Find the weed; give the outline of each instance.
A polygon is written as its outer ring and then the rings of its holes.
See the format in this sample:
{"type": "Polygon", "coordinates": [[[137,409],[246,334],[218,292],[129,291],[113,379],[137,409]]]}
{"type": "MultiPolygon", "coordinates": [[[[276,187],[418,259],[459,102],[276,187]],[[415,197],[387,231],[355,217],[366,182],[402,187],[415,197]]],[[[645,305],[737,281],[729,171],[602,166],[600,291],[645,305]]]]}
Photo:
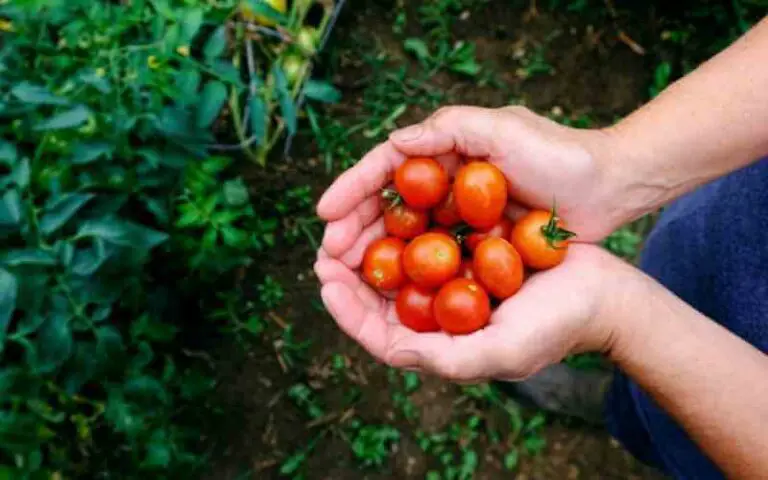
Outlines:
{"type": "Polygon", "coordinates": [[[350,425],[351,433],[350,447],[356,459],[362,467],[374,467],[378,468],[384,465],[391,453],[392,445],[400,440],[400,432],[394,427],[387,425],[366,425],[358,420],[353,420],[350,425]]]}
{"type": "Polygon", "coordinates": [[[293,325],[289,325],[282,330],[281,337],[274,342],[275,349],[282,365],[287,369],[294,368],[301,363],[307,358],[307,351],[312,342],[309,340],[301,342],[296,339],[293,325]]]}
{"type": "Polygon", "coordinates": [[[325,413],[318,400],[313,390],[308,385],[301,383],[299,383],[292,386],[288,391],[288,395],[300,409],[302,409],[307,416],[312,419],[316,419],[322,417],[325,413]]]}
{"type": "Polygon", "coordinates": [[[268,309],[274,309],[281,303],[284,297],[284,291],[281,285],[271,276],[267,275],[262,282],[257,286],[258,298],[261,304],[265,306],[268,309]]]}

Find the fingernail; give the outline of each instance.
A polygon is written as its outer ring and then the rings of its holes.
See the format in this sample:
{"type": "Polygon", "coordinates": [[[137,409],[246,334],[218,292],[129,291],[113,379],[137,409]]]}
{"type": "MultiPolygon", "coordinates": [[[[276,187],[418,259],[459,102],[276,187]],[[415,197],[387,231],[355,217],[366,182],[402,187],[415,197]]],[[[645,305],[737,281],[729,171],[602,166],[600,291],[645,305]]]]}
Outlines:
{"type": "Polygon", "coordinates": [[[420,124],[416,124],[396,131],[391,133],[390,137],[393,141],[398,142],[406,143],[411,142],[417,139],[423,135],[424,131],[424,127],[420,124]]]}
{"type": "Polygon", "coordinates": [[[418,368],[421,363],[421,357],[418,353],[411,351],[400,351],[393,354],[390,359],[390,363],[393,367],[402,368],[418,368]]]}

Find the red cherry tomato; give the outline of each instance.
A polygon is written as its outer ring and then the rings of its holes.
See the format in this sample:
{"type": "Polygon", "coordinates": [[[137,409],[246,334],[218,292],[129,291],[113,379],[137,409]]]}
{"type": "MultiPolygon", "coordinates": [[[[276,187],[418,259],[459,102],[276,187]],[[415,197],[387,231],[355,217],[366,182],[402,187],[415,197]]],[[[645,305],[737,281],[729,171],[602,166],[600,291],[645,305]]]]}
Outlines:
{"type": "Polygon", "coordinates": [[[565,259],[569,244],[569,240],[574,234],[566,230],[562,221],[557,218],[553,213],[542,210],[536,210],[528,213],[517,222],[511,233],[510,241],[520,254],[524,263],[533,269],[542,270],[551,268],[561,263],[565,259]]]}
{"type": "Polygon", "coordinates": [[[513,223],[508,218],[504,217],[495,225],[489,229],[472,232],[465,237],[464,243],[470,252],[474,252],[478,244],[487,238],[492,238],[494,237],[508,239],[513,227],[513,223]]]}
{"type": "Polygon", "coordinates": [[[362,264],[362,270],[363,276],[368,283],[374,287],[381,290],[393,290],[398,288],[405,283],[406,278],[402,263],[403,254],[406,247],[405,242],[400,239],[392,237],[389,237],[373,241],[366,250],[362,264]]]}
{"type": "Polygon", "coordinates": [[[445,332],[452,334],[467,334],[479,330],[488,324],[491,313],[490,299],[481,285],[474,281],[463,278],[457,278],[449,282],[442,287],[435,298],[433,309],[436,321],[445,332]]]}
{"type": "Polygon", "coordinates": [[[465,258],[462,261],[457,277],[464,278],[471,280],[476,280],[472,263],[473,263],[471,259],[465,258]]]}
{"type": "Polygon", "coordinates": [[[411,239],[426,232],[429,224],[429,216],[426,212],[414,209],[406,205],[400,204],[385,209],[383,214],[385,228],[388,234],[405,240],[411,239]]]}
{"type": "Polygon", "coordinates": [[[481,284],[486,287],[490,294],[500,300],[504,300],[517,292],[523,284],[524,270],[522,259],[516,250],[507,240],[500,238],[488,238],[481,242],[477,247],[474,253],[473,264],[474,273],[481,284]]]}
{"type": "Polygon", "coordinates": [[[457,173],[453,187],[454,199],[461,218],[468,224],[477,229],[487,229],[491,228],[500,221],[507,203],[507,180],[498,168],[488,162],[472,162],[462,166],[457,173]]]}
{"type": "Polygon", "coordinates": [[[412,330],[420,333],[440,331],[440,328],[434,319],[433,310],[433,303],[435,296],[435,292],[413,284],[408,284],[400,290],[396,298],[395,306],[397,314],[402,324],[412,330]]]}
{"type": "Polygon", "coordinates": [[[403,254],[403,265],[406,275],[417,285],[428,288],[433,288],[441,285],[456,276],[459,269],[461,258],[460,248],[455,240],[445,234],[429,232],[417,237],[408,244],[403,254]]]}
{"type": "Polygon", "coordinates": [[[429,209],[439,204],[446,196],[450,189],[449,178],[443,166],[432,158],[417,158],[408,159],[396,169],[394,183],[397,190],[407,204],[416,209],[429,209]]]}
{"type": "Polygon", "coordinates": [[[455,204],[453,192],[451,191],[440,204],[435,207],[432,213],[432,216],[435,222],[442,226],[449,227],[453,227],[462,221],[455,204]]]}

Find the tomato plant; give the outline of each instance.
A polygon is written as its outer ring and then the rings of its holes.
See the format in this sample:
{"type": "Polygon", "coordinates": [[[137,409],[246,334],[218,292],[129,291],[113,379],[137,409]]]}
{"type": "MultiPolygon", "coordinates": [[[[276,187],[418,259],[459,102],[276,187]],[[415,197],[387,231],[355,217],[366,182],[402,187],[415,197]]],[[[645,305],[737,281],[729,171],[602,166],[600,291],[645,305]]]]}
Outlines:
{"type": "Polygon", "coordinates": [[[363,276],[368,283],[379,290],[393,290],[398,288],[405,282],[406,278],[403,269],[403,254],[406,247],[405,243],[400,239],[392,237],[382,238],[371,243],[366,250],[363,258],[362,267],[363,276]]]}
{"type": "Polygon", "coordinates": [[[457,278],[445,284],[438,292],[435,298],[433,308],[435,319],[443,330],[451,334],[468,334],[483,328],[488,324],[491,313],[491,306],[489,297],[481,285],[475,281],[464,278],[457,278]]]}
{"type": "Polygon", "coordinates": [[[507,184],[506,179],[500,170],[491,163],[477,161],[463,165],[457,172],[453,187],[456,206],[461,217],[466,223],[477,229],[487,229],[492,227],[500,221],[507,203],[507,184]]]}
{"type": "Polygon", "coordinates": [[[553,211],[535,210],[528,213],[517,222],[513,228],[510,238],[511,243],[519,253],[524,263],[531,268],[539,270],[549,269],[561,263],[565,258],[568,249],[569,241],[575,234],[565,229],[563,223],[557,216],[553,208],[553,211]]]}
{"type": "Polygon", "coordinates": [[[399,291],[395,301],[396,311],[402,324],[414,331],[422,333],[438,331],[440,328],[435,320],[433,312],[433,304],[436,293],[432,290],[412,284],[408,284],[399,291]]]}
{"type": "Polygon", "coordinates": [[[487,238],[492,238],[492,237],[508,239],[513,227],[513,223],[508,218],[504,217],[495,225],[489,229],[474,231],[466,235],[463,243],[470,252],[474,252],[477,246],[481,242],[487,238]]]}
{"type": "Polygon", "coordinates": [[[436,287],[455,277],[460,267],[461,257],[460,249],[456,241],[449,236],[439,233],[429,232],[417,237],[408,244],[403,255],[403,266],[406,274],[415,284],[425,287],[436,287]]]}
{"type": "Polygon", "coordinates": [[[475,251],[473,261],[473,270],[480,283],[497,299],[503,300],[511,296],[519,290],[523,283],[524,269],[520,256],[513,246],[505,239],[493,237],[480,242],[475,251]]]}
{"type": "Polygon", "coordinates": [[[417,157],[405,160],[395,171],[394,183],[397,190],[407,204],[414,208],[421,209],[429,209],[439,204],[446,196],[450,189],[448,174],[440,163],[434,159],[430,158],[417,157]]]}
{"type": "Polygon", "coordinates": [[[426,232],[429,224],[429,216],[426,212],[412,208],[404,204],[398,204],[393,206],[385,208],[383,217],[385,228],[388,234],[406,240],[411,239],[426,232]]]}

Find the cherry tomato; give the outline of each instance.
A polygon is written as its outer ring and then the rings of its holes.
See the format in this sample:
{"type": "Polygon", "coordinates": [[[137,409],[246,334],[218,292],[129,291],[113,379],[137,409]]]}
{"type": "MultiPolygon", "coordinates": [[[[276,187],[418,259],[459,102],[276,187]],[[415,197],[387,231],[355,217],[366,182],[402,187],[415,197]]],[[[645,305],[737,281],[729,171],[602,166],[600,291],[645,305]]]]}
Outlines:
{"type": "Polygon", "coordinates": [[[451,190],[440,204],[435,207],[432,213],[432,216],[435,222],[442,226],[448,227],[452,227],[458,224],[462,221],[455,204],[453,192],[451,190]]]}
{"type": "Polygon", "coordinates": [[[381,290],[393,290],[398,288],[405,283],[406,277],[403,270],[402,261],[403,253],[406,247],[405,242],[400,239],[392,237],[388,237],[372,242],[366,250],[363,260],[362,267],[363,276],[368,283],[374,287],[381,290]]]}
{"type": "Polygon", "coordinates": [[[433,313],[433,303],[435,296],[435,292],[413,284],[408,284],[400,290],[396,298],[395,306],[397,314],[402,324],[412,330],[420,333],[440,331],[440,327],[435,321],[433,313]]]}
{"type": "Polygon", "coordinates": [[[472,232],[465,237],[464,243],[470,252],[474,252],[478,244],[487,238],[494,238],[492,237],[508,239],[513,227],[513,223],[507,218],[503,217],[498,223],[491,228],[472,232]]]}
{"type": "Polygon", "coordinates": [[[473,270],[480,283],[485,286],[489,293],[498,299],[503,300],[511,296],[519,290],[523,283],[524,267],[521,257],[515,249],[507,240],[500,238],[488,238],[478,245],[473,258],[473,270]]]}
{"type": "Polygon", "coordinates": [[[507,201],[507,182],[501,171],[492,164],[485,162],[472,162],[461,167],[457,173],[453,187],[456,206],[461,217],[466,223],[477,229],[489,229],[501,220],[507,201]]]}
{"type": "Polygon", "coordinates": [[[570,238],[575,235],[571,232],[565,230],[563,222],[558,219],[554,213],[541,210],[534,210],[525,215],[515,224],[510,237],[510,241],[520,254],[525,265],[538,270],[549,269],[561,263],[564,259],[567,253],[570,238]]]}
{"type": "Polygon", "coordinates": [[[449,236],[439,233],[429,232],[417,237],[408,244],[403,254],[403,265],[406,275],[415,283],[420,286],[430,288],[437,287],[455,277],[460,267],[461,257],[460,249],[456,241],[449,236]]]}
{"type": "Polygon", "coordinates": [[[488,324],[491,312],[490,299],[481,285],[474,281],[464,278],[457,278],[444,285],[438,292],[435,298],[433,308],[435,319],[443,330],[451,334],[467,334],[479,330],[488,324]]]}
{"type": "Polygon", "coordinates": [[[386,230],[388,234],[405,240],[411,239],[426,232],[429,224],[429,216],[426,212],[414,209],[406,205],[400,204],[389,208],[385,208],[383,217],[386,230]]]}
{"type": "Polygon", "coordinates": [[[408,159],[396,169],[394,182],[397,190],[407,204],[416,209],[429,209],[439,204],[446,196],[450,189],[449,178],[443,166],[434,159],[417,157],[408,159]]]}
{"type": "Polygon", "coordinates": [[[472,263],[473,263],[471,259],[465,258],[462,261],[457,277],[464,278],[471,280],[476,280],[472,263]]]}

